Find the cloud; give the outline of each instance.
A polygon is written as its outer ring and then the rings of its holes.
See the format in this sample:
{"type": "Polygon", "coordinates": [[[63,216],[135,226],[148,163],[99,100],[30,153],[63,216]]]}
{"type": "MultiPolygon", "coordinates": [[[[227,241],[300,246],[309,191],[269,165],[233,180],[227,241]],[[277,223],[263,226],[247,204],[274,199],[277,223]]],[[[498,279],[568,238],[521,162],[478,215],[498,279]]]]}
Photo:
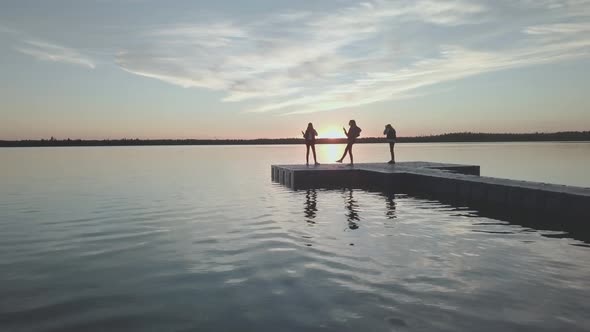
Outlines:
{"type": "Polygon", "coordinates": [[[422,88],[493,71],[572,60],[590,56],[590,39],[589,34],[590,2],[583,0],[523,0],[517,1],[499,0],[492,3],[485,1],[435,0],[397,1],[376,0],[363,2],[328,13],[290,12],[271,14],[254,21],[226,17],[208,22],[159,26],[143,32],[141,44],[123,49],[116,57],[117,64],[128,72],[188,88],[201,88],[225,92],[224,102],[248,102],[249,112],[274,112],[282,114],[310,113],[364,105],[380,101],[414,97],[423,94],[422,88]]]}
{"type": "Polygon", "coordinates": [[[550,24],[535,26],[527,27],[524,32],[531,35],[541,35],[564,34],[586,33],[590,33],[590,23],[559,23],[557,24],[550,24]]]}
{"type": "Polygon", "coordinates": [[[27,40],[15,48],[18,51],[22,53],[36,58],[43,61],[60,62],[94,69],[96,66],[92,60],[73,49],[45,42],[33,40],[27,40]]]}
{"type": "Polygon", "coordinates": [[[335,88],[313,97],[308,96],[297,98],[281,103],[269,104],[252,111],[265,112],[287,109],[300,109],[291,111],[286,114],[300,114],[359,106],[383,100],[398,100],[418,96],[414,91],[424,87],[489,72],[511,68],[551,63],[568,60],[589,55],[590,39],[583,41],[544,46],[534,49],[523,49],[504,54],[473,51],[456,47],[449,47],[441,52],[441,58],[417,62],[410,67],[391,72],[378,72],[372,73],[365,78],[335,88]]]}
{"type": "Polygon", "coordinates": [[[17,33],[17,30],[10,28],[6,26],[0,25],[0,33],[14,34],[17,33]]]}

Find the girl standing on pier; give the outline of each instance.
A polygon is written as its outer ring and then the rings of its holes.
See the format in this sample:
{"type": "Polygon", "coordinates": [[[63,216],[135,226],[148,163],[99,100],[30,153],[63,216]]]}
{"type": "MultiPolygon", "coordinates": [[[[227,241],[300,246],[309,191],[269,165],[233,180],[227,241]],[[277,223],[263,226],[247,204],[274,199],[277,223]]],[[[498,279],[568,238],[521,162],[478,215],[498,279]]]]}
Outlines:
{"type": "Polygon", "coordinates": [[[313,153],[313,156],[315,165],[320,165],[317,161],[315,147],[315,139],[318,134],[316,130],[314,128],[312,123],[310,122],[305,132],[302,131],[303,136],[305,140],[306,148],[306,165],[309,165],[309,158],[310,146],[313,153]]]}
{"type": "Polygon", "coordinates": [[[350,127],[348,131],[344,128],[343,127],[344,132],[347,137],[347,144],[342,157],[336,162],[341,163],[345,157],[348,152],[350,156],[350,163],[351,167],[354,163],[353,160],[352,147],[355,142],[357,137],[359,137],[361,132],[361,128],[357,126],[355,120],[351,120],[350,119],[349,124],[350,127]]]}
{"type": "Polygon", "coordinates": [[[387,124],[383,133],[385,136],[386,134],[386,140],[389,144],[391,159],[388,163],[391,164],[395,164],[395,161],[394,146],[396,142],[396,132],[394,128],[393,128],[391,124],[387,124]]]}

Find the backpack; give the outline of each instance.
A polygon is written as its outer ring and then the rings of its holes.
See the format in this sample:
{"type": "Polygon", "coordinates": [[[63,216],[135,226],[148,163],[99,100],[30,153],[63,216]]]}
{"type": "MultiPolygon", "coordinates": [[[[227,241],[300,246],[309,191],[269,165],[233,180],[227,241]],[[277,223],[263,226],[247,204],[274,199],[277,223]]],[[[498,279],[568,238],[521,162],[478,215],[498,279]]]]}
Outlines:
{"type": "Polygon", "coordinates": [[[384,132],[384,135],[385,133],[387,139],[396,139],[397,133],[396,135],[396,131],[392,126],[388,126],[384,132]]]}
{"type": "Polygon", "coordinates": [[[362,130],[360,127],[355,127],[356,129],[353,134],[354,138],[355,138],[359,137],[362,130]]]}

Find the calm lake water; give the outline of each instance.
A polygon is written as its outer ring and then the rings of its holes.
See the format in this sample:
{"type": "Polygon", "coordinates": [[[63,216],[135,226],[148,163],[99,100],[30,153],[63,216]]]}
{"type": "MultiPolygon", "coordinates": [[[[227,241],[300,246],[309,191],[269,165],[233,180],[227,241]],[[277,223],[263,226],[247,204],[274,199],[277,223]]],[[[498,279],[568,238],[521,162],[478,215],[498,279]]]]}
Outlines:
{"type": "MultiPolygon", "coordinates": [[[[392,196],[360,190],[317,190],[291,191],[270,181],[270,164],[303,162],[303,146],[270,146],[188,147],[128,147],[0,149],[0,331],[590,331],[590,245],[558,232],[527,228],[480,215],[477,211],[445,205],[440,202],[403,195],[392,196]]],[[[401,144],[397,147],[398,161],[417,160],[480,164],[484,175],[590,187],[590,143],[511,143],[507,144],[401,144]]],[[[356,162],[387,161],[386,145],[356,145],[356,162]]],[[[317,146],[321,162],[338,159],[343,146],[317,146]]]]}

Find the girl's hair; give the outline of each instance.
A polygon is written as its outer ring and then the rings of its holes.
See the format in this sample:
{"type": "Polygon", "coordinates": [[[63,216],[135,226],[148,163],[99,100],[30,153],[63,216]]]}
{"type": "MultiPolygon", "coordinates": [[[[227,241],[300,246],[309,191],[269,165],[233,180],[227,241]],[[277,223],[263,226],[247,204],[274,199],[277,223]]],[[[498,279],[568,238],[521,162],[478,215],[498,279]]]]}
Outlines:
{"type": "Polygon", "coordinates": [[[386,127],[388,128],[392,128],[392,125],[391,124],[387,124],[386,127]]]}
{"type": "Polygon", "coordinates": [[[308,123],[308,129],[311,128],[313,128],[313,124],[311,123],[312,122],[308,123]]]}
{"type": "Polygon", "coordinates": [[[349,126],[356,126],[356,124],[355,120],[350,120],[349,122],[349,126]]]}

